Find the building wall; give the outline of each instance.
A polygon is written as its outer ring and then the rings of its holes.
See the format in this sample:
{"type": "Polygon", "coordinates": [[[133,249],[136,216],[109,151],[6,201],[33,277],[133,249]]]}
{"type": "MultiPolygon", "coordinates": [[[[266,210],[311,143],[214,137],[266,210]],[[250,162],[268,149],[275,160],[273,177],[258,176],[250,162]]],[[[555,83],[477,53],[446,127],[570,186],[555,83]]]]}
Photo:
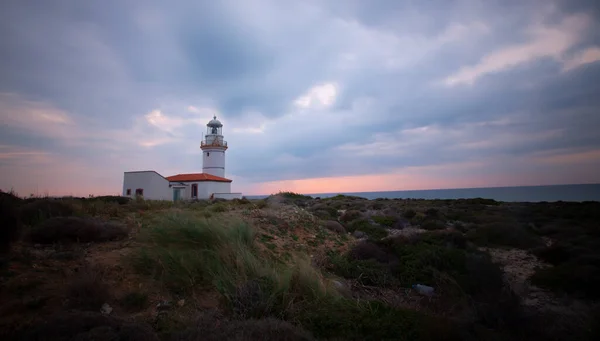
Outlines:
{"type": "Polygon", "coordinates": [[[208,199],[214,193],[231,193],[231,183],[227,182],[204,181],[199,183],[198,193],[199,199],[208,199]]]}
{"type": "Polygon", "coordinates": [[[135,197],[136,189],[143,189],[143,198],[151,200],[172,200],[172,193],[169,187],[169,181],[154,171],[143,171],[139,172],[125,172],[124,174],[123,189],[122,196],[135,197]],[[131,194],[127,196],[127,189],[131,189],[131,194]]]}
{"type": "Polygon", "coordinates": [[[241,199],[242,197],[242,193],[215,193],[214,196],[215,199],[219,198],[222,199],[230,200],[235,199],[241,199]]]}
{"type": "Polygon", "coordinates": [[[206,173],[221,177],[225,177],[225,149],[217,147],[203,147],[203,172],[206,173]]]}
{"type": "Polygon", "coordinates": [[[227,182],[205,181],[201,181],[199,182],[184,182],[187,186],[185,190],[181,189],[181,200],[187,200],[192,199],[192,185],[197,183],[198,187],[198,199],[209,199],[213,193],[231,193],[231,183],[227,182]]]}

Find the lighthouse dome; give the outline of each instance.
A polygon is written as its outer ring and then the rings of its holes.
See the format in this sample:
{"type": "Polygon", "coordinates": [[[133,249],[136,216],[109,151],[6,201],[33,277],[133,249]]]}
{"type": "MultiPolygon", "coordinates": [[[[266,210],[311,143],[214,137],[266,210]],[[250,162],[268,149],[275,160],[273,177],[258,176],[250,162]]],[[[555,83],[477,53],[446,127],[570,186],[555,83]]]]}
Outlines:
{"type": "Polygon", "coordinates": [[[206,125],[209,127],[222,127],[222,123],[218,120],[217,121],[216,116],[214,116],[212,120],[206,125]]]}

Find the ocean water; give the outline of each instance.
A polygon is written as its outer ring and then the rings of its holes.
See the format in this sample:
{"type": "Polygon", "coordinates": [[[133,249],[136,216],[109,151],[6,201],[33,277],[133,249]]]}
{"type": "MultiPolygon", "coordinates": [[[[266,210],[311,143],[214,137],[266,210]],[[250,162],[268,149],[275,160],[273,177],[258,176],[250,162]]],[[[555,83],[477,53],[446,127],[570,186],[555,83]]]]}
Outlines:
{"type": "MultiPolygon", "coordinates": [[[[507,202],[578,201],[600,201],[600,184],[577,184],[571,185],[528,186],[510,187],[473,188],[451,189],[421,190],[397,191],[367,192],[316,193],[307,195],[324,198],[334,196],[339,194],[359,196],[369,199],[384,198],[395,199],[400,198],[409,199],[457,199],[480,198],[490,199],[507,202]]],[[[246,196],[250,199],[258,199],[268,197],[264,195],[262,196],[246,196]]]]}

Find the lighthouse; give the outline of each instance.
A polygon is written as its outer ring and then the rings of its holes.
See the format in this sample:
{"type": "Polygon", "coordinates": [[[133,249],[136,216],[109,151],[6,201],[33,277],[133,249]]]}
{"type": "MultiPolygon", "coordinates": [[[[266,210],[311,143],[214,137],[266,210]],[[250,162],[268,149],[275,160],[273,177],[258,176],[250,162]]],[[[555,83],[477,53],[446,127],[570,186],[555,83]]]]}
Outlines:
{"type": "Polygon", "coordinates": [[[220,199],[230,200],[242,198],[242,193],[231,193],[231,184],[233,180],[225,178],[225,152],[227,148],[227,142],[223,139],[221,122],[214,117],[207,124],[206,136],[201,142],[200,147],[203,153],[203,173],[184,173],[165,177],[153,170],[145,170],[124,172],[123,191],[123,196],[132,197],[142,197],[153,200],[170,200],[174,201],[185,200],[220,199]]]}
{"type": "Polygon", "coordinates": [[[201,142],[201,148],[203,152],[203,173],[209,174],[223,178],[225,177],[225,152],[227,149],[227,142],[223,140],[222,130],[223,124],[214,116],[213,119],[208,122],[205,138],[201,142]]]}

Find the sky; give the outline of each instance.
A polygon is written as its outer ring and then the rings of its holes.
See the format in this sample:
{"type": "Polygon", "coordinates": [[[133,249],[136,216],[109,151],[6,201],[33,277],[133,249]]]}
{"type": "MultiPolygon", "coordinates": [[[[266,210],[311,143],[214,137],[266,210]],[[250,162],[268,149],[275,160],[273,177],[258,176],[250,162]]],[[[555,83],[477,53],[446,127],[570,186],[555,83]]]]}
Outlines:
{"type": "Polygon", "coordinates": [[[165,176],[202,171],[202,155],[199,145],[208,122],[215,114],[224,126],[222,130],[229,147],[226,153],[226,177],[233,179],[232,191],[253,195],[289,190],[304,193],[320,193],[586,183],[600,183],[600,4],[592,0],[404,0],[250,0],[197,1],[117,0],[95,1],[63,0],[3,0],[0,9],[0,189],[26,195],[84,195],[121,194],[124,171],[154,170],[165,176]]]}

